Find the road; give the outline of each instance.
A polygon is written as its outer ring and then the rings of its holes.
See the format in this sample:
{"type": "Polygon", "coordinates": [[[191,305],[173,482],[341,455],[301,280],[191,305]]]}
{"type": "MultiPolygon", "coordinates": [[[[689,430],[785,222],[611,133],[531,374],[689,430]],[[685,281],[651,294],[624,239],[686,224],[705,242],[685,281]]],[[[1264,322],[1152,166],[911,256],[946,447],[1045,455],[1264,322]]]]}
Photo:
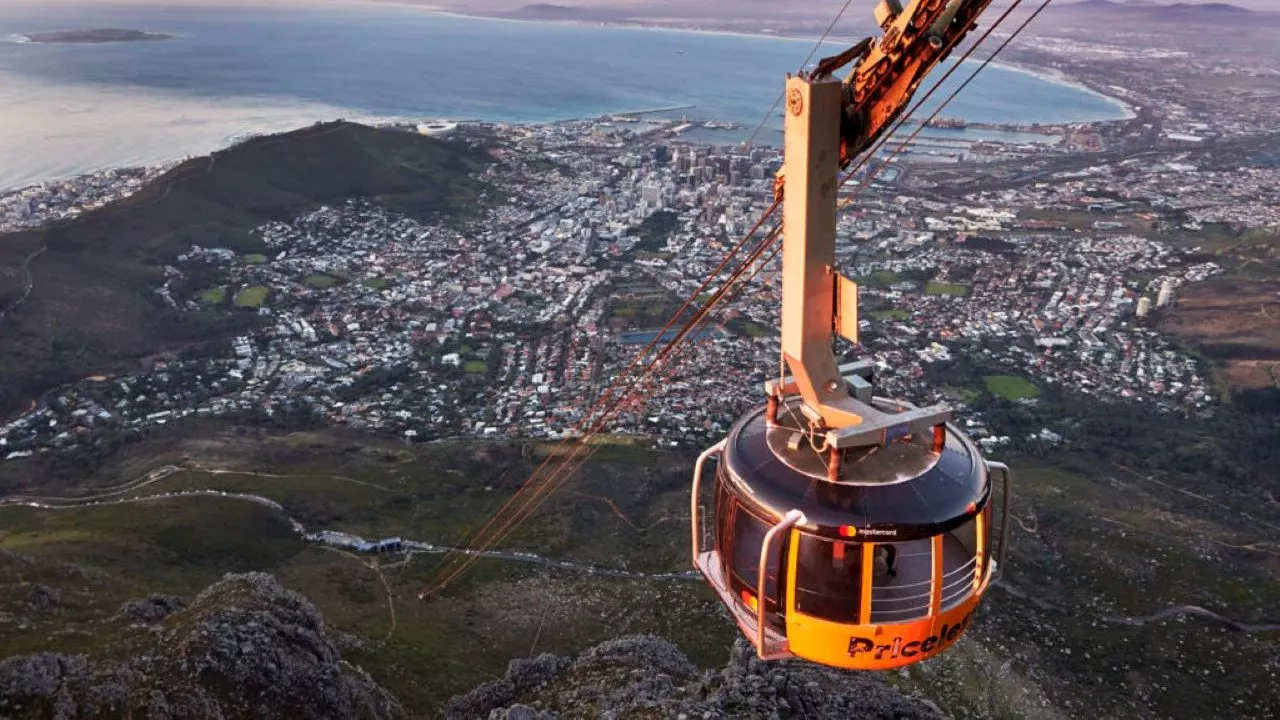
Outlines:
{"type": "MultiPolygon", "coordinates": [[[[308,541],[326,547],[350,550],[353,543],[364,543],[365,539],[350,534],[309,531],[278,502],[259,495],[202,489],[168,492],[151,495],[123,498],[118,496],[146,487],[184,469],[176,466],[167,465],[156,469],[136,480],[90,496],[56,497],[12,496],[0,497],[0,506],[21,506],[44,510],[60,510],[144,503],[176,499],[221,498],[254,503],[282,513],[294,531],[308,541]]],[[[403,545],[409,549],[409,555],[459,553],[470,556],[536,565],[614,579],[658,581],[698,581],[701,577],[694,571],[651,573],[632,571],[540,556],[534,553],[514,550],[497,550],[481,551],[435,544],[419,540],[403,540],[403,545]]],[[[200,467],[201,472],[220,474],[235,472],[200,467]]],[[[264,474],[267,478],[281,476],[264,474]]]]}
{"type": "MultiPolygon", "coordinates": [[[[258,495],[210,490],[190,490],[127,498],[105,499],[145,487],[169,476],[182,469],[175,466],[162,466],[134,481],[93,496],[67,498],[15,496],[0,498],[0,505],[18,505],[45,510],[62,510],[88,507],[153,502],[163,500],[216,497],[254,503],[282,513],[296,532],[307,540],[323,547],[349,551],[352,543],[368,542],[363,538],[345,533],[308,532],[279,502],[258,495]]],[[[535,553],[513,550],[478,550],[441,545],[419,540],[402,540],[409,559],[418,554],[440,555],[454,553],[510,562],[517,562],[612,579],[669,582],[701,582],[701,576],[694,570],[652,573],[627,570],[541,556],[535,553]]],[[[1195,617],[1219,623],[1245,634],[1280,632],[1280,622],[1247,622],[1231,619],[1195,605],[1174,605],[1145,616],[1101,615],[1100,621],[1115,625],[1140,626],[1177,616],[1195,617]]],[[[1018,599],[1031,603],[1042,609],[1074,614],[1074,611],[1036,597],[1000,580],[994,585],[1018,599]]],[[[203,467],[204,472],[217,472],[203,467]]]]}
{"type": "Polygon", "coordinates": [[[138,490],[167,478],[184,469],[173,465],[165,465],[152,470],[135,480],[103,489],[91,495],[77,496],[41,496],[13,495],[0,498],[0,505],[9,504],[22,504],[37,507],[82,507],[116,498],[121,495],[138,490]]]}
{"type": "MultiPolygon", "coordinates": [[[[1188,605],[1177,605],[1167,607],[1149,615],[1138,616],[1105,615],[1098,617],[1101,621],[1108,624],[1138,627],[1172,617],[1185,616],[1196,617],[1220,623],[1238,632],[1248,634],[1280,631],[1280,623],[1265,622],[1253,623],[1240,621],[1225,617],[1198,606],[1188,605]]],[[[1044,600],[1001,580],[993,583],[992,588],[998,588],[1019,600],[1029,603],[1042,610],[1050,611],[1071,617],[1078,617],[1080,608],[1069,608],[1044,600]]]]}
{"type": "Polygon", "coordinates": [[[31,263],[47,251],[48,247],[43,246],[26,257],[22,265],[22,271],[24,274],[24,290],[21,296],[7,307],[0,309],[0,320],[4,319],[9,313],[17,309],[26,302],[33,290],[34,286],[34,275],[30,268],[31,263]]]}

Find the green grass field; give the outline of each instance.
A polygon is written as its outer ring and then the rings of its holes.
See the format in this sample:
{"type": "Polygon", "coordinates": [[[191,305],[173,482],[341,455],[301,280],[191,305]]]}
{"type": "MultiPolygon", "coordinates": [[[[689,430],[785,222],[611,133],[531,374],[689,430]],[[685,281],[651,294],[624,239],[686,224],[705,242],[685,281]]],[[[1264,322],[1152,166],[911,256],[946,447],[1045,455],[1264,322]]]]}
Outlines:
{"type": "Polygon", "coordinates": [[[253,286],[244,289],[237,294],[235,298],[235,302],[237,306],[245,308],[257,308],[264,303],[269,293],[269,289],[263,286],[253,286]]]}
{"type": "Polygon", "coordinates": [[[260,264],[265,264],[268,260],[266,255],[258,253],[250,253],[244,255],[242,259],[247,264],[255,265],[260,264]]]}
{"type": "Polygon", "coordinates": [[[487,365],[484,361],[476,360],[468,360],[463,365],[463,371],[469,374],[484,374],[487,370],[487,365]]]}
{"type": "Polygon", "coordinates": [[[220,287],[206,289],[199,294],[199,298],[201,302],[212,305],[217,305],[223,303],[227,296],[227,292],[226,288],[220,287]]]}
{"type": "Polygon", "coordinates": [[[1010,400],[1017,400],[1037,397],[1040,393],[1040,389],[1027,380],[1019,376],[998,375],[994,376],[985,376],[984,381],[989,392],[1000,397],[1010,400]]]}
{"type": "Polygon", "coordinates": [[[305,278],[304,283],[308,286],[315,289],[325,289],[333,286],[337,281],[334,277],[324,274],[316,273],[305,278]]]}
{"type": "Polygon", "coordinates": [[[361,281],[361,284],[369,288],[377,290],[382,290],[388,288],[391,284],[389,279],[380,277],[376,278],[367,278],[361,281]]]}
{"type": "MultiPolygon", "coordinates": [[[[172,448],[205,467],[242,467],[246,472],[182,471],[146,487],[140,495],[207,489],[259,495],[283,504],[285,513],[233,498],[194,497],[60,511],[0,506],[0,551],[14,551],[49,572],[5,567],[12,557],[0,552],[0,608],[18,607],[28,591],[4,580],[18,576],[59,589],[68,601],[47,621],[24,628],[0,622],[0,655],[42,651],[112,653],[122,629],[106,621],[124,601],[158,591],[191,597],[226,572],[261,570],[275,574],[286,587],[306,593],[336,630],[357,633],[373,643],[345,657],[370,671],[421,717],[431,717],[443,699],[502,673],[509,659],[534,651],[570,653],[619,634],[653,632],[673,639],[700,662],[721,662],[736,631],[723,620],[709,590],[695,582],[654,583],[594,578],[586,573],[484,559],[445,592],[422,602],[416,594],[438,577],[440,555],[375,559],[306,543],[289,528],[286,513],[310,530],[331,529],[376,538],[396,536],[448,544],[475,530],[518,488],[554,444],[518,446],[466,442],[411,449],[401,443],[327,433],[295,433],[259,441],[214,436],[172,448]],[[50,629],[68,624],[93,628],[93,632],[50,639],[50,629]],[[89,576],[71,575],[59,562],[92,569],[89,576]],[[394,633],[383,579],[389,584],[395,615],[394,633]]],[[[685,532],[676,532],[688,502],[685,459],[638,447],[632,436],[603,436],[591,466],[512,533],[506,547],[602,565],[652,571],[684,568],[685,532]]],[[[166,460],[154,455],[124,473],[129,478],[166,460]]],[[[90,484],[116,483],[123,467],[90,484]]]]}
{"type": "Polygon", "coordinates": [[[964,387],[952,385],[944,385],[941,388],[945,393],[967,404],[971,404],[980,398],[981,392],[969,387],[964,387]]]}
{"type": "Polygon", "coordinates": [[[327,287],[333,287],[338,281],[338,279],[323,273],[316,273],[307,276],[304,282],[307,287],[315,288],[315,290],[323,290],[327,287]]]}
{"type": "Polygon", "coordinates": [[[958,297],[964,297],[968,295],[970,287],[966,285],[933,281],[929,281],[926,287],[926,293],[933,295],[944,295],[958,297]]]}
{"type": "Polygon", "coordinates": [[[904,321],[910,319],[911,315],[908,311],[901,309],[891,309],[889,310],[884,310],[871,313],[871,315],[874,319],[882,321],[904,321]]]}
{"type": "Polygon", "coordinates": [[[858,277],[852,279],[858,284],[870,287],[885,288],[902,280],[902,276],[895,272],[886,270],[881,270],[873,273],[871,275],[858,277]]]}

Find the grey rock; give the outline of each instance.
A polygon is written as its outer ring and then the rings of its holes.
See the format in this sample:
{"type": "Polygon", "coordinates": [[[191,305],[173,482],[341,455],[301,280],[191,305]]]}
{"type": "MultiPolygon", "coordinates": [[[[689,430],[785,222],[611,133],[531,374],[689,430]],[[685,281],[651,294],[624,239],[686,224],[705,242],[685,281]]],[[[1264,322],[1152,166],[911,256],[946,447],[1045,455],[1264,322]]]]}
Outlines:
{"type": "Polygon", "coordinates": [[[489,720],[556,720],[557,716],[530,707],[525,705],[518,704],[508,708],[495,710],[490,713],[489,720]]]}
{"type": "Polygon", "coordinates": [[[881,718],[885,720],[940,720],[945,717],[934,705],[901,695],[878,677],[864,673],[847,673],[800,662],[763,663],[755,660],[749,647],[740,641],[732,650],[725,668],[700,672],[680,651],[664,639],[648,636],[632,636],[612,640],[582,652],[575,660],[543,655],[533,659],[512,661],[506,676],[453,699],[446,712],[447,720],[477,720],[623,718],[688,717],[758,720],[789,717],[818,718],[881,718]]]}
{"type": "Polygon", "coordinates": [[[132,623],[149,624],[161,621],[173,613],[184,609],[187,605],[187,600],[178,596],[161,595],[155,594],[143,599],[124,603],[117,612],[115,619],[121,620],[132,623]]]}
{"type": "Polygon", "coordinates": [[[272,576],[261,573],[229,575],[205,590],[184,610],[181,599],[158,595],[123,605],[117,617],[133,622],[154,623],[178,611],[182,620],[139,633],[137,641],[150,643],[124,658],[98,662],[88,657],[48,653],[0,660],[0,697],[9,701],[2,715],[7,718],[146,717],[150,719],[181,718],[219,720],[235,718],[352,718],[382,720],[405,716],[397,701],[362,671],[346,663],[326,631],[323,617],[305,598],[281,587],[272,576]]]}
{"type": "Polygon", "coordinates": [[[19,601],[24,610],[29,614],[33,614],[41,616],[55,614],[64,603],[62,595],[58,590],[39,583],[28,583],[22,586],[22,596],[19,601]]]}

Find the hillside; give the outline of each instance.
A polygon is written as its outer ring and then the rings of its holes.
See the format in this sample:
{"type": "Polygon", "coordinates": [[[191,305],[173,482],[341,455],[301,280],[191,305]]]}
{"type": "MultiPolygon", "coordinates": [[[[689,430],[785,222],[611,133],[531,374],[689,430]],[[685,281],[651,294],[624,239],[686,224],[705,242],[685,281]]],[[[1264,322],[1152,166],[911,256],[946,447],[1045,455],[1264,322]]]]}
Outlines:
{"type": "Polygon", "coordinates": [[[579,21],[602,20],[608,19],[608,14],[588,8],[572,7],[546,3],[540,3],[523,6],[515,10],[500,14],[500,16],[529,20],[570,21],[579,21]]]}
{"type": "Polygon", "coordinates": [[[1114,23],[1156,25],[1167,29],[1205,24],[1205,29],[1211,32],[1232,28],[1280,25],[1280,12],[1261,12],[1228,3],[1176,3],[1116,2],[1112,0],[1083,0],[1075,3],[1055,3],[1046,12],[1046,27],[1053,21],[1063,20],[1114,27],[1114,23]]]}
{"type": "MultiPolygon", "coordinates": [[[[43,653],[0,660],[0,714],[7,718],[81,717],[208,718],[327,717],[369,720],[404,717],[400,704],[364,672],[343,661],[338,638],[327,630],[324,618],[308,600],[281,587],[273,577],[259,572],[228,576],[204,590],[189,603],[181,597],[153,596],[124,604],[98,631],[120,635],[120,647],[111,655],[43,653]]],[[[10,563],[22,561],[19,555],[2,558],[10,563]]],[[[56,608],[56,591],[47,601],[56,608]]]]}
{"type": "Polygon", "coordinates": [[[488,154],[458,142],[445,142],[412,134],[337,122],[253,140],[179,165],[130,198],[59,225],[0,237],[0,298],[17,298],[25,278],[20,270],[31,253],[48,248],[31,262],[32,291],[28,300],[0,322],[0,375],[7,380],[0,389],[0,414],[7,414],[55,385],[84,376],[133,366],[139,358],[189,343],[228,336],[256,321],[252,314],[208,312],[176,314],[152,291],[163,282],[163,266],[193,245],[227,248],[240,253],[260,252],[262,243],[248,232],[268,220],[284,218],[324,203],[352,197],[374,198],[387,207],[419,216],[446,216],[462,220],[475,215],[485,186],[473,176],[487,162],[488,154]]]}
{"type": "MultiPolygon", "coordinates": [[[[424,549],[390,557],[361,553],[305,536],[322,530],[445,545],[464,537],[508,498],[548,452],[547,445],[464,442],[412,446],[347,430],[270,431],[237,423],[178,423],[124,448],[94,475],[61,485],[47,475],[55,457],[0,464],[0,655],[54,652],[98,658],[133,654],[141,634],[116,616],[167,612],[179,602],[130,603],[156,594],[190,600],[225,573],[267,572],[315,604],[344,660],[364,669],[415,717],[437,717],[452,697],[501,677],[509,661],[548,653],[566,657],[622,635],[649,634],[669,639],[698,668],[718,668],[708,676],[675,658],[669,682],[658,677],[644,650],[626,672],[649,678],[657,711],[634,717],[742,717],[742,702],[781,710],[760,684],[779,683],[826,709],[876,691],[830,686],[832,676],[805,668],[753,667],[739,659],[728,677],[719,670],[738,633],[708,588],[687,571],[689,453],[652,451],[621,444],[604,446],[581,473],[491,555],[443,593],[417,599],[441,566],[439,554],[424,549]]],[[[1134,468],[1105,446],[1097,453],[1059,449],[1051,461],[1026,455],[1000,456],[1018,471],[1008,568],[965,638],[941,658],[879,678],[901,692],[926,698],[954,717],[1207,717],[1220,707],[1249,707],[1261,718],[1280,711],[1270,679],[1280,666],[1276,538],[1280,507],[1256,488],[1228,487],[1219,474],[1174,472],[1166,461],[1134,468]]],[[[622,709],[626,701],[599,678],[624,676],[616,666],[593,672],[595,651],[572,661],[539,661],[552,695],[527,684],[491,686],[459,702],[520,718],[520,704],[570,717],[570,698],[622,709]]],[[[1115,447],[1151,444],[1126,417],[1098,429],[1115,435],[1115,447]]],[[[174,632],[182,613],[162,624],[174,632]]]]}

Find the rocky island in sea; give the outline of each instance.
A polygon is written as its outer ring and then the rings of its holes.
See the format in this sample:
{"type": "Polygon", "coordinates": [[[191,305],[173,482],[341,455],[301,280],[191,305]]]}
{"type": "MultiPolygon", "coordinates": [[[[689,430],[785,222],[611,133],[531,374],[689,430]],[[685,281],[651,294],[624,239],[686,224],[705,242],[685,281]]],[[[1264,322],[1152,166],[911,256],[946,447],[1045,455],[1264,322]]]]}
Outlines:
{"type": "Polygon", "coordinates": [[[28,42],[49,44],[54,43],[94,44],[121,42],[137,42],[160,41],[172,39],[172,35],[132,29],[87,29],[23,34],[23,38],[28,42]]]}

